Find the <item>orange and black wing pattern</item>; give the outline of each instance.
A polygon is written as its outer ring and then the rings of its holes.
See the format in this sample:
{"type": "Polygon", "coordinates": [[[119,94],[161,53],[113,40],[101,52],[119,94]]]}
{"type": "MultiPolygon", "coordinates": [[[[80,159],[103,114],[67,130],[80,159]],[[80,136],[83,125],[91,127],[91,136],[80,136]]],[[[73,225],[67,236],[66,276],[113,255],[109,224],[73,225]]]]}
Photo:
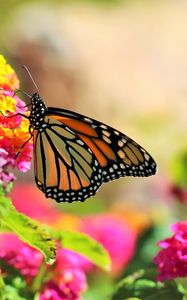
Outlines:
{"type": "Polygon", "coordinates": [[[85,199],[94,195],[102,182],[102,170],[95,156],[88,146],[73,131],[54,118],[50,117],[45,117],[46,125],[42,129],[34,130],[33,134],[34,138],[34,158],[35,180],[38,187],[44,192],[46,196],[54,199],[58,202],[84,201],[85,199]]]}
{"type": "Polygon", "coordinates": [[[156,170],[156,164],[151,156],[143,148],[130,138],[109,126],[87,117],[67,110],[63,110],[55,108],[47,108],[42,124],[42,128],[34,128],[33,132],[34,142],[34,152],[35,178],[37,186],[44,192],[46,196],[54,199],[58,202],[65,202],[82,201],[94,195],[102,183],[126,176],[149,176],[155,174],[156,170]]]}
{"type": "Polygon", "coordinates": [[[147,151],[130,138],[122,133],[103,123],[77,113],[62,109],[47,107],[38,93],[34,93],[31,98],[31,111],[29,117],[30,125],[29,129],[32,137],[33,135],[34,157],[35,181],[40,190],[44,192],[46,196],[54,199],[58,202],[65,202],[82,201],[94,195],[102,183],[126,176],[147,176],[154,175],[156,171],[156,163],[147,151]]]}
{"type": "Polygon", "coordinates": [[[102,182],[106,182],[125,176],[140,176],[144,177],[156,174],[156,164],[155,162],[148,152],[133,140],[127,136],[107,125],[95,120],[71,111],[54,108],[48,108],[48,112],[49,116],[56,120],[57,120],[67,128],[71,130],[79,137],[82,142],[84,142],[92,152],[102,170],[102,182]]]}

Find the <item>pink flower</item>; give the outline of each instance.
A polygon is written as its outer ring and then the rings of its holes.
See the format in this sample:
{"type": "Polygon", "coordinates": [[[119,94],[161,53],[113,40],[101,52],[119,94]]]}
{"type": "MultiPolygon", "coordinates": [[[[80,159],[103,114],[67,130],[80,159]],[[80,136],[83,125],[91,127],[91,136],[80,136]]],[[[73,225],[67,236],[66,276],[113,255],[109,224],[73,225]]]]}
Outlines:
{"type": "MultiPolygon", "coordinates": [[[[58,251],[57,258],[57,268],[60,270],[62,266],[66,268],[66,269],[73,268],[75,269],[73,270],[81,270],[79,269],[86,271],[90,269],[90,267],[91,263],[85,258],[77,253],[76,254],[72,251],[67,249],[61,249],[58,251]]],[[[85,286],[86,285],[82,286],[82,283],[80,287],[82,290],[85,286]]]]}
{"type": "Polygon", "coordinates": [[[60,286],[51,281],[50,283],[49,281],[45,288],[41,293],[39,299],[40,300],[79,300],[81,299],[77,293],[72,290],[66,283],[66,285],[62,285],[60,286]]]}
{"type": "Polygon", "coordinates": [[[58,251],[57,258],[55,272],[51,280],[49,280],[42,290],[39,300],[56,300],[60,299],[67,300],[80,300],[80,294],[87,289],[85,272],[84,271],[84,261],[80,255],[76,254],[69,250],[61,249],[58,251]]]}
{"type": "Polygon", "coordinates": [[[177,277],[186,277],[187,275],[187,221],[182,221],[184,222],[179,222],[170,226],[174,234],[173,236],[162,241],[158,241],[158,245],[163,249],[159,251],[157,255],[154,259],[154,262],[158,267],[159,276],[157,277],[159,281],[169,280],[173,279],[177,277]]]}
{"type": "Polygon", "coordinates": [[[20,113],[23,114],[28,115],[27,109],[25,108],[25,104],[19,97],[15,95],[15,89],[19,89],[19,81],[15,72],[11,67],[6,61],[2,55],[0,55],[0,149],[5,150],[0,152],[0,183],[6,191],[7,184],[14,180],[13,174],[8,171],[9,167],[15,168],[16,167],[23,172],[26,172],[30,167],[30,163],[32,156],[32,142],[30,141],[26,143],[30,137],[29,128],[29,120],[20,115],[16,116],[15,115],[20,113]]]}
{"type": "Polygon", "coordinates": [[[20,240],[19,240],[15,234],[11,233],[5,234],[0,234],[0,258],[2,259],[15,268],[21,272],[21,273],[28,281],[37,274],[39,268],[43,260],[43,255],[38,251],[32,248],[20,240]]]}
{"type": "Polygon", "coordinates": [[[0,181],[3,185],[3,189],[4,187],[6,190],[6,186],[11,182],[14,181],[15,177],[12,173],[6,170],[6,168],[7,166],[12,164],[12,160],[9,158],[8,157],[8,152],[4,149],[0,148],[0,181]]]}
{"type": "Polygon", "coordinates": [[[118,272],[123,269],[128,263],[132,257],[134,253],[135,249],[136,237],[136,233],[126,224],[116,217],[110,215],[106,215],[98,215],[85,218],[83,229],[83,231],[92,237],[103,245],[111,256],[112,264],[112,270],[114,273],[118,272]]]}
{"type": "MultiPolygon", "coordinates": [[[[40,300],[48,300],[46,299],[55,300],[59,299],[70,300],[80,300],[80,295],[87,287],[85,271],[84,270],[84,261],[81,256],[68,250],[63,249],[59,249],[57,253],[57,257],[56,261],[53,266],[46,266],[46,271],[42,280],[41,284],[43,284],[38,291],[40,295],[40,300]]],[[[28,284],[28,285],[32,286],[32,283],[40,268],[43,262],[43,256],[38,250],[34,249],[17,238],[16,235],[11,233],[12,234],[0,234],[0,259],[3,259],[5,263],[9,264],[19,271],[25,278],[28,284]]]]}
{"type": "Polygon", "coordinates": [[[28,142],[24,147],[21,152],[20,154],[16,159],[16,166],[20,171],[24,172],[24,173],[30,169],[32,156],[33,145],[32,144],[28,142]]]}

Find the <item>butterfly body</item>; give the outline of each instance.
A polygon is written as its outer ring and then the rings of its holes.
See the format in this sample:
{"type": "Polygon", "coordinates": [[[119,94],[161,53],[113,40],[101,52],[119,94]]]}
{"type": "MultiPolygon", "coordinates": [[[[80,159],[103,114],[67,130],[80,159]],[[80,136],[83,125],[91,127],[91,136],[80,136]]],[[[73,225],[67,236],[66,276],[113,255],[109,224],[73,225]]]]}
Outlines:
{"type": "Polygon", "coordinates": [[[34,147],[34,160],[35,178],[37,186],[44,192],[46,196],[54,199],[58,202],[65,202],[82,201],[94,195],[102,183],[126,176],[149,176],[155,174],[156,170],[156,164],[150,155],[140,146],[134,141],[125,135],[109,126],[93,119],[74,112],[63,109],[49,107],[48,109],[37,92],[32,96],[31,103],[30,126],[33,137],[34,147]]]}
{"type": "Polygon", "coordinates": [[[29,117],[30,123],[30,127],[35,129],[39,129],[44,122],[44,117],[46,113],[47,108],[43,101],[39,95],[38,93],[34,93],[31,99],[31,112],[29,117]]]}

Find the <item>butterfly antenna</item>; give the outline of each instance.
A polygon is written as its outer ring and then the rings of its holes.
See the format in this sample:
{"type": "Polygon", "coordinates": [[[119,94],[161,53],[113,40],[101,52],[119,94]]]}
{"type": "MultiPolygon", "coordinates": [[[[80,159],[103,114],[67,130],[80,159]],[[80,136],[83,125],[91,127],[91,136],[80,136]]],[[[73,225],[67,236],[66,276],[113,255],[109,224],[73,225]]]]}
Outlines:
{"type": "MultiPolygon", "coordinates": [[[[32,96],[27,93],[26,92],[19,89],[17,90],[16,90],[12,96],[13,99],[15,95],[19,92],[20,92],[29,97],[30,98],[32,98],[32,96]]],[[[31,103],[28,104],[24,106],[20,106],[16,105],[17,108],[25,108],[31,105],[31,103]]]]}
{"type": "Polygon", "coordinates": [[[15,95],[19,92],[20,92],[29,97],[30,98],[32,98],[32,96],[27,93],[26,92],[19,89],[17,90],[16,90],[12,96],[13,99],[15,95]]]}
{"type": "Polygon", "coordinates": [[[30,78],[37,91],[39,91],[38,86],[37,87],[35,80],[34,82],[33,76],[32,76],[30,71],[29,70],[27,66],[23,65],[22,67],[26,72],[30,78]]]}

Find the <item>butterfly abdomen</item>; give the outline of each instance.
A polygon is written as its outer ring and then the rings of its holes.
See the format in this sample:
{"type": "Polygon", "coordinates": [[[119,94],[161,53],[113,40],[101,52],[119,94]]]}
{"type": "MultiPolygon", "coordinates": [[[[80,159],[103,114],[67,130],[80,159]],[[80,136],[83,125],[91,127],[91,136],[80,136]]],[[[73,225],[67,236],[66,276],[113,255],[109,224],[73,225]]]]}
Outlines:
{"type": "Polygon", "coordinates": [[[29,118],[30,122],[30,126],[35,129],[37,129],[41,128],[41,124],[44,123],[44,116],[45,118],[47,108],[46,107],[42,99],[39,95],[38,93],[33,94],[33,95],[31,99],[31,112],[29,118]]]}

